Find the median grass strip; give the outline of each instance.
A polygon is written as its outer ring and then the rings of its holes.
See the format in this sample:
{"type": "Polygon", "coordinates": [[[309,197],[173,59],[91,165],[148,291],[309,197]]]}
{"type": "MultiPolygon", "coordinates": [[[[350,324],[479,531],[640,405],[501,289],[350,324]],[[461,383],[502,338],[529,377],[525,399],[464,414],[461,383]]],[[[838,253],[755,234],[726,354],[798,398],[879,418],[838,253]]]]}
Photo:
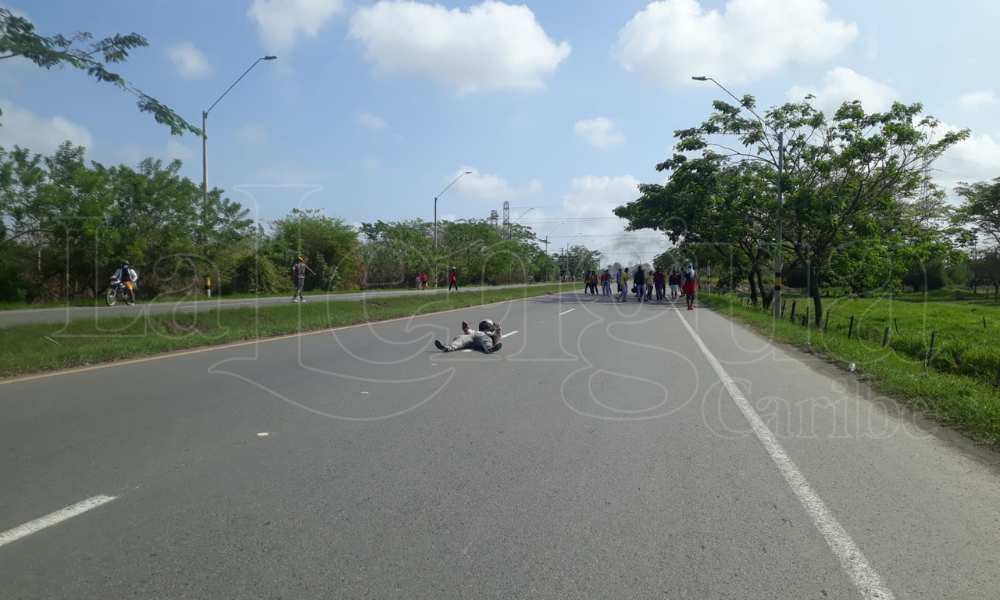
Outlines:
{"type": "Polygon", "coordinates": [[[186,313],[76,320],[66,323],[31,324],[0,328],[0,377],[43,371],[145,356],[166,352],[386,320],[557,293],[563,290],[563,285],[554,284],[434,295],[416,294],[375,299],[319,302],[250,308],[222,309],[200,314],[186,313]]]}
{"type": "Polygon", "coordinates": [[[829,325],[826,331],[812,323],[803,327],[800,316],[811,301],[801,297],[788,299],[784,319],[776,322],[769,313],[753,306],[747,307],[735,296],[705,294],[698,297],[706,305],[731,318],[751,325],[755,330],[776,341],[790,343],[821,355],[842,366],[854,363],[857,371],[875,390],[963,432],[978,441],[1000,450],[1000,394],[993,387],[1000,364],[1000,345],[997,334],[1000,329],[1000,308],[982,303],[954,301],[921,301],[919,294],[911,298],[840,299],[824,302],[824,308],[831,308],[829,325]],[[793,299],[798,305],[795,325],[790,320],[790,312],[793,299]],[[927,365],[931,333],[935,332],[935,348],[927,365]],[[850,316],[856,317],[849,340],[850,316]],[[883,349],[886,327],[891,329],[883,349]]]}

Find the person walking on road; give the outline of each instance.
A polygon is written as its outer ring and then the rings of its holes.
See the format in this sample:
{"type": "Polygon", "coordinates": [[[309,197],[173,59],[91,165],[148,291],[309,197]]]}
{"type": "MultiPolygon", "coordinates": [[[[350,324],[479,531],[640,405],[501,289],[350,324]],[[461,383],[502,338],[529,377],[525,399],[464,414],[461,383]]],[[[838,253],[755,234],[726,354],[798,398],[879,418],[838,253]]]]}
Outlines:
{"type": "Polygon", "coordinates": [[[591,292],[593,295],[597,295],[598,282],[599,280],[596,270],[592,270],[590,274],[590,282],[591,292]]]}
{"type": "Polygon", "coordinates": [[[616,295],[620,294],[622,290],[622,271],[623,270],[619,269],[616,276],[617,287],[616,290],[616,295]]]}
{"type": "Polygon", "coordinates": [[[692,263],[689,263],[684,273],[684,278],[683,291],[686,297],[687,303],[687,310],[694,310],[693,304],[697,287],[697,275],[693,267],[692,263]]]}
{"type": "Polygon", "coordinates": [[[645,298],[645,294],[646,274],[641,265],[636,270],[634,278],[636,289],[637,302],[643,302],[645,298]]]}
{"type": "Polygon", "coordinates": [[[462,321],[461,327],[463,334],[454,338],[450,344],[445,345],[440,340],[435,340],[435,347],[444,352],[452,352],[471,347],[482,350],[485,354],[490,354],[501,349],[502,345],[501,341],[502,333],[500,324],[486,318],[480,322],[477,330],[472,330],[467,321],[462,321]]]}
{"type": "Polygon", "coordinates": [[[670,275],[669,281],[671,292],[671,299],[674,300],[678,297],[678,290],[680,283],[680,276],[675,269],[670,275]]]}
{"type": "Polygon", "coordinates": [[[421,272],[419,278],[420,276],[420,289],[425,290],[427,289],[427,274],[423,272],[421,272]]]}
{"type": "Polygon", "coordinates": [[[623,302],[627,301],[629,290],[629,269],[625,268],[623,273],[620,274],[619,287],[619,294],[617,300],[623,302]]]}
{"type": "Polygon", "coordinates": [[[305,281],[306,273],[315,274],[304,262],[304,257],[299,257],[298,261],[292,268],[292,275],[296,285],[296,291],[293,296],[292,302],[304,302],[303,290],[305,281]]]}
{"type": "Polygon", "coordinates": [[[658,267],[654,274],[654,282],[657,302],[662,302],[665,298],[665,294],[666,276],[662,269],[658,267]]]}
{"type": "Polygon", "coordinates": [[[458,291],[457,276],[456,270],[454,267],[450,270],[449,277],[449,286],[448,291],[450,292],[453,285],[456,292],[458,291]]]}
{"type": "Polygon", "coordinates": [[[601,276],[602,290],[602,295],[607,296],[611,296],[611,288],[610,281],[611,277],[609,272],[606,268],[601,276]]]}

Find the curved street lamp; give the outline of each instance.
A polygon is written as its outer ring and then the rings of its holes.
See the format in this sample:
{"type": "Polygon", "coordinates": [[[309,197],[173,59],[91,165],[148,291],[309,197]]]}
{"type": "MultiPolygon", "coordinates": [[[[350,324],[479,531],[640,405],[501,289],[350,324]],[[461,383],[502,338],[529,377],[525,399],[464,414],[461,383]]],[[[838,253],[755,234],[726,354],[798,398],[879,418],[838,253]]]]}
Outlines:
{"type": "MultiPolygon", "coordinates": [[[[777,202],[778,200],[776,219],[776,248],[774,266],[774,281],[772,303],[773,316],[777,319],[781,318],[782,258],[782,227],[781,212],[783,201],[783,191],[782,186],[784,153],[783,132],[777,132],[778,150],[777,175],[777,202]]],[[[718,82],[710,77],[696,76],[691,79],[698,81],[711,81],[739,103],[741,107],[745,108],[750,112],[761,122],[762,126],[766,126],[765,121],[748,106],[718,82]]]]}
{"type": "Polygon", "coordinates": [[[203,193],[202,224],[205,225],[205,218],[207,214],[208,192],[208,170],[207,147],[207,121],[209,113],[261,60],[270,61],[278,58],[272,55],[268,55],[259,58],[231,85],[227,89],[207,110],[203,111],[202,116],[203,148],[203,193]]]}
{"type": "Polygon", "coordinates": [[[435,249],[438,249],[438,229],[437,208],[438,198],[441,196],[460,179],[464,176],[472,173],[472,171],[466,171],[461,174],[440,193],[434,198],[434,235],[435,249]]]}

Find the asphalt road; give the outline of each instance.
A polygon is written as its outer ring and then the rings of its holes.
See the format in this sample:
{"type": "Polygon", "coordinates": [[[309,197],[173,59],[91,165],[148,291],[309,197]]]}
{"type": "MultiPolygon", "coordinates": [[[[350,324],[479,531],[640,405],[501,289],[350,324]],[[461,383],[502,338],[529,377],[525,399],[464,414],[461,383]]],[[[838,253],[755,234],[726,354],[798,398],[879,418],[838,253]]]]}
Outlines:
{"type": "MultiPolygon", "coordinates": [[[[102,303],[98,306],[80,307],[69,306],[56,308],[34,309],[0,310],[0,327],[33,323],[58,323],[76,319],[95,319],[112,315],[161,314],[206,312],[222,308],[236,308],[290,304],[290,296],[237,299],[188,300],[173,302],[139,302],[132,306],[120,303],[110,307],[102,303]]],[[[435,288],[422,291],[410,289],[358,293],[310,295],[306,296],[306,302],[319,302],[347,300],[360,300],[365,298],[388,297],[416,294],[430,294],[449,293],[446,288],[435,288]]],[[[517,286],[482,286],[462,287],[459,291],[491,290],[517,286]]]]}
{"type": "Polygon", "coordinates": [[[487,307],[0,383],[0,599],[89,599],[570,598],[811,599],[838,598],[997,598],[1000,593],[1000,472],[991,456],[974,452],[872,398],[846,373],[779,348],[708,310],[682,311],[671,305],[618,304],[572,293],[487,307]],[[499,354],[437,352],[431,341],[455,335],[460,320],[500,319],[507,334],[499,354]]]}

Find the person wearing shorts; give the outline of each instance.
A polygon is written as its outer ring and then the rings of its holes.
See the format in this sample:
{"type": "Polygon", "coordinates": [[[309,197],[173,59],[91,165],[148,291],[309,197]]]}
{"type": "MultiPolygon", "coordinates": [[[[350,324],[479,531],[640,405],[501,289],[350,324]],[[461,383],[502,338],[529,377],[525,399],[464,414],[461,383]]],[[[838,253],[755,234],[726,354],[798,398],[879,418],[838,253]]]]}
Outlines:
{"type": "Polygon", "coordinates": [[[675,271],[670,274],[669,280],[672,300],[676,299],[678,295],[678,290],[680,282],[680,275],[675,271]]]}

